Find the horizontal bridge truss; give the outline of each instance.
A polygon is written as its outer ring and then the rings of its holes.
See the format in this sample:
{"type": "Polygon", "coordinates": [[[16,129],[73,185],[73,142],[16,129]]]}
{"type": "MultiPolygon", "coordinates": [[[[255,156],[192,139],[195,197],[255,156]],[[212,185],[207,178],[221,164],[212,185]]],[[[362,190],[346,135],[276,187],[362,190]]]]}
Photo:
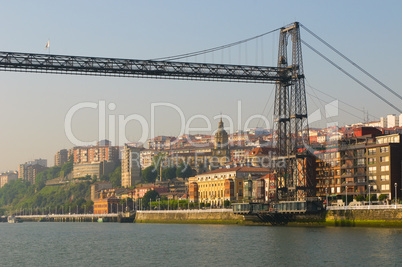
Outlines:
{"type": "Polygon", "coordinates": [[[165,61],[141,60],[109,58],[89,57],[57,55],[7,52],[0,52],[0,71],[47,73],[102,76],[131,77],[188,80],[221,81],[234,82],[265,83],[272,83],[289,80],[292,72],[287,68],[240,65],[217,64],[197,63],[192,63],[165,61]]]}

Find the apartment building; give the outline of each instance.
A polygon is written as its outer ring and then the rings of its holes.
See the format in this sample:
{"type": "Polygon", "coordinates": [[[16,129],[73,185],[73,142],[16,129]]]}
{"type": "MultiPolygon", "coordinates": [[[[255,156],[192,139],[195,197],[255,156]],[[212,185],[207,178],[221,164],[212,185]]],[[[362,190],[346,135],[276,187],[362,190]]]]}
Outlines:
{"type": "Polygon", "coordinates": [[[130,146],[126,144],[125,145],[122,151],[121,168],[121,187],[128,187],[133,186],[141,181],[141,176],[140,153],[140,148],[130,146]]]}
{"type": "Polygon", "coordinates": [[[118,161],[119,159],[119,147],[117,146],[92,146],[88,147],[75,147],[73,151],[74,163],[74,164],[78,164],[95,163],[105,161],[118,161]]]}
{"type": "Polygon", "coordinates": [[[29,161],[19,165],[18,174],[18,178],[24,180],[28,181],[33,184],[35,183],[36,174],[42,171],[47,169],[47,159],[43,159],[39,158],[41,159],[36,159],[32,161],[29,161]]]}
{"type": "Polygon", "coordinates": [[[14,171],[9,171],[0,174],[0,188],[4,187],[3,186],[11,181],[19,179],[18,178],[18,172],[14,171]]]}
{"type": "Polygon", "coordinates": [[[339,198],[346,195],[354,197],[360,195],[367,197],[369,194],[378,196],[385,195],[390,200],[395,198],[395,190],[396,188],[397,197],[400,198],[400,190],[402,182],[401,170],[402,158],[402,151],[401,134],[397,134],[376,136],[375,134],[361,135],[356,131],[357,135],[345,139],[333,144],[333,147],[328,147],[322,150],[318,150],[314,153],[317,157],[316,177],[317,181],[317,196],[324,198],[325,197],[339,198]]]}
{"type": "Polygon", "coordinates": [[[400,191],[402,180],[401,172],[402,156],[402,151],[401,134],[393,134],[391,135],[380,136],[376,137],[375,143],[367,145],[366,150],[367,158],[368,186],[370,186],[370,193],[379,195],[384,194],[388,196],[388,199],[395,199],[395,190],[396,188],[397,198],[401,198],[400,191]]]}
{"type": "Polygon", "coordinates": [[[68,161],[68,150],[66,149],[62,149],[57,152],[54,157],[54,166],[61,166],[68,161]]]}

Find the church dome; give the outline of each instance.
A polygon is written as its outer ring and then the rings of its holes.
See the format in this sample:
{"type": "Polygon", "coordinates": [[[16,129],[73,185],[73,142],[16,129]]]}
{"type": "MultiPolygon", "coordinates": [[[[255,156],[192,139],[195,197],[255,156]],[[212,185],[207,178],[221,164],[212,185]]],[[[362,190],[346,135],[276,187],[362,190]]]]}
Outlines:
{"type": "Polygon", "coordinates": [[[220,149],[228,146],[228,135],[224,128],[223,122],[221,117],[218,129],[215,134],[215,148],[220,149]]]}

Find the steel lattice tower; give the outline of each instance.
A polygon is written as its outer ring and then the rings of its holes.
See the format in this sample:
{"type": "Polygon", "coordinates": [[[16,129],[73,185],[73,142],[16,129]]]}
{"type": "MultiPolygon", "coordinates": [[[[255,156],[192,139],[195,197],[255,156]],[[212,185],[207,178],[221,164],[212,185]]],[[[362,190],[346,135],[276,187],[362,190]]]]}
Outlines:
{"type": "Polygon", "coordinates": [[[309,144],[309,132],[307,116],[307,108],[302,57],[300,31],[299,22],[295,23],[285,28],[281,28],[279,41],[278,66],[281,69],[287,69],[291,72],[291,76],[284,74],[282,80],[276,83],[274,110],[274,132],[277,151],[276,164],[278,200],[302,200],[313,195],[314,189],[313,175],[310,169],[313,162],[306,149],[309,144]],[[288,57],[288,42],[292,41],[291,58],[288,57]]]}

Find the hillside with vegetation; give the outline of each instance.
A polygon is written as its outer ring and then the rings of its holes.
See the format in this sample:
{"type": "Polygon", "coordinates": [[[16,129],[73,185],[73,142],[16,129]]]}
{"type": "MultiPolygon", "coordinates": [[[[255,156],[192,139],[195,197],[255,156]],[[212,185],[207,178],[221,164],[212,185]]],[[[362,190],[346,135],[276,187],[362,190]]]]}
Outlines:
{"type": "MultiPolygon", "coordinates": [[[[72,160],[59,167],[55,166],[47,169],[41,172],[36,175],[35,184],[30,184],[29,182],[19,179],[8,183],[0,189],[0,215],[4,215],[12,213],[23,213],[27,214],[34,213],[68,213],[85,212],[83,211],[91,212],[93,207],[93,203],[90,199],[91,184],[97,181],[89,177],[84,177],[70,181],[65,178],[72,172],[73,166],[72,160]],[[66,183],[58,185],[46,186],[46,182],[58,178],[66,183]]],[[[103,176],[100,180],[109,180],[115,185],[119,186],[120,165],[115,170],[110,176],[103,176]]]]}

